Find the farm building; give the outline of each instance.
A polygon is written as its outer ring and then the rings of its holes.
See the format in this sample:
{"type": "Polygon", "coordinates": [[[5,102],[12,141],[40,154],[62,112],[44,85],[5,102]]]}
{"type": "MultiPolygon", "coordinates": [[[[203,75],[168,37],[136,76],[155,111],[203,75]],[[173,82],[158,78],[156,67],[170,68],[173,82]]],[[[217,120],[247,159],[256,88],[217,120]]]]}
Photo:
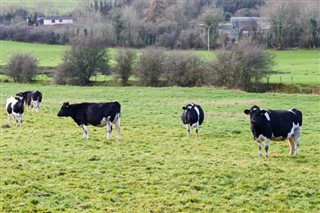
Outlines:
{"type": "Polygon", "coordinates": [[[267,19],[264,17],[231,17],[230,22],[223,23],[219,23],[218,30],[219,28],[219,35],[227,35],[228,38],[234,40],[232,39],[238,40],[240,35],[242,34],[244,36],[248,36],[252,34],[263,34],[267,32],[270,28],[271,26],[267,19]]]}
{"type": "Polygon", "coordinates": [[[37,19],[36,26],[47,26],[58,25],[62,25],[73,24],[73,20],[71,16],[49,16],[45,17],[38,17],[37,19]]]}

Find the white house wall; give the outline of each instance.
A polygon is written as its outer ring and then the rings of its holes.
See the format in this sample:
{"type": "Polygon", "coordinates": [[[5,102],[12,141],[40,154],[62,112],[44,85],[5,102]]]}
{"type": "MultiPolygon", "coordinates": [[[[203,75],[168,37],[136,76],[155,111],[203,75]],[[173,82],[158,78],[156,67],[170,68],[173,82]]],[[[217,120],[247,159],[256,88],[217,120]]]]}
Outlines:
{"type": "Polygon", "coordinates": [[[58,25],[69,24],[73,24],[73,21],[71,20],[62,20],[60,23],[59,19],[55,19],[54,23],[53,21],[52,23],[52,19],[45,19],[43,23],[43,25],[58,25]]]}

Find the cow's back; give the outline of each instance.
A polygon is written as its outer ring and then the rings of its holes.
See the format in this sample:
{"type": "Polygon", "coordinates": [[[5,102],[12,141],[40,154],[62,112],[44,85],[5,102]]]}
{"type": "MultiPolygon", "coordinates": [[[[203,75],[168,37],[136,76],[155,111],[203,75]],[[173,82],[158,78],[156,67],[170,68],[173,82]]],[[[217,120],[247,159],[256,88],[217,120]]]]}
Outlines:
{"type": "Polygon", "coordinates": [[[83,103],[83,107],[82,105],[78,113],[84,113],[85,115],[85,120],[89,123],[95,126],[101,124],[101,122],[104,118],[108,118],[112,122],[115,118],[117,114],[120,114],[121,107],[119,103],[117,102],[111,102],[107,103],[83,103]]]}
{"type": "Polygon", "coordinates": [[[32,92],[32,99],[33,101],[37,101],[42,102],[42,93],[41,92],[37,90],[37,91],[32,92]]]}
{"type": "Polygon", "coordinates": [[[296,114],[297,123],[298,121],[300,127],[301,125],[302,127],[302,112],[296,109],[295,109],[290,110],[296,114]]]}
{"type": "Polygon", "coordinates": [[[201,107],[202,106],[196,105],[197,109],[198,107],[199,113],[199,125],[201,125],[203,123],[204,119],[204,113],[201,107]]]}
{"type": "Polygon", "coordinates": [[[295,110],[269,110],[267,111],[270,118],[270,122],[272,131],[272,134],[276,137],[281,137],[286,138],[288,134],[294,127],[294,126],[298,126],[297,127],[302,125],[302,114],[300,111],[293,109],[295,110]]]}

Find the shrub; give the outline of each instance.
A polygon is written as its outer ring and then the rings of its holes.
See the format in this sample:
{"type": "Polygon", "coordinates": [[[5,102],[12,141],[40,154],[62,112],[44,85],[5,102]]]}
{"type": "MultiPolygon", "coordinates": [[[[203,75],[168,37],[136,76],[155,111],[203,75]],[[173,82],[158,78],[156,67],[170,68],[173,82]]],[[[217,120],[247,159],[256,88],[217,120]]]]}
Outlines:
{"type": "Polygon", "coordinates": [[[220,86],[225,86],[231,88],[241,89],[249,91],[254,85],[252,84],[256,83],[272,71],[273,61],[273,56],[268,52],[264,51],[264,49],[261,45],[253,44],[246,40],[242,40],[238,45],[235,45],[228,50],[220,49],[217,54],[215,61],[212,66],[214,74],[214,80],[213,84],[220,86]]]}
{"type": "Polygon", "coordinates": [[[160,77],[162,76],[164,68],[165,54],[163,49],[155,48],[151,47],[145,49],[140,56],[136,67],[135,70],[135,74],[138,76],[140,84],[143,86],[159,86],[160,84],[160,77]]]}
{"type": "MultiPolygon", "coordinates": [[[[71,85],[76,84],[76,80],[73,80],[72,75],[72,71],[74,71],[74,70],[70,64],[64,63],[59,65],[54,73],[53,78],[54,83],[62,85],[71,84],[71,85]]],[[[76,73],[75,74],[76,76],[76,73]]]]}
{"type": "Polygon", "coordinates": [[[167,57],[165,65],[166,69],[165,74],[166,80],[167,78],[169,86],[182,86],[184,87],[199,86],[206,84],[205,80],[207,77],[205,73],[206,71],[204,64],[200,58],[201,57],[191,54],[186,54],[182,53],[174,52],[167,57]]]}
{"type": "Polygon", "coordinates": [[[31,82],[33,77],[37,72],[37,60],[32,55],[25,53],[18,53],[14,55],[13,55],[8,63],[7,72],[8,75],[13,78],[14,82],[27,83],[31,82]]]}
{"type": "Polygon", "coordinates": [[[61,64],[54,75],[55,77],[55,82],[59,83],[63,83],[64,80],[66,83],[76,85],[88,85],[90,82],[90,77],[94,75],[95,73],[100,72],[104,74],[108,74],[108,61],[109,59],[106,51],[106,47],[105,43],[103,39],[99,37],[89,36],[79,36],[71,40],[70,44],[72,49],[66,51],[63,56],[63,64],[61,64]]]}
{"type": "Polygon", "coordinates": [[[200,31],[197,29],[186,29],[181,31],[176,43],[176,47],[183,49],[198,48],[202,47],[203,45],[201,38],[200,31]]]}
{"type": "Polygon", "coordinates": [[[124,86],[128,85],[128,81],[132,73],[134,62],[136,58],[136,54],[133,50],[127,49],[120,49],[116,52],[115,56],[115,60],[117,63],[113,70],[117,77],[121,79],[121,82],[123,86],[124,86]]]}

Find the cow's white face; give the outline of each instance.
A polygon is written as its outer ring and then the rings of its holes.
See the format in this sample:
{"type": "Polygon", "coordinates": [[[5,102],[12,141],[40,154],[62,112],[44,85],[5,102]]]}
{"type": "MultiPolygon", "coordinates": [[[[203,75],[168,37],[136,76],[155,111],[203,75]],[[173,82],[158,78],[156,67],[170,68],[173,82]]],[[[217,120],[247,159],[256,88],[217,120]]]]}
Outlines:
{"type": "Polygon", "coordinates": [[[16,102],[15,105],[17,105],[17,107],[22,107],[24,102],[23,103],[24,99],[23,97],[17,97],[15,98],[16,102]]]}
{"type": "MultiPolygon", "coordinates": [[[[196,115],[195,106],[193,105],[188,105],[185,107],[183,107],[183,110],[185,110],[184,114],[185,118],[187,124],[191,125],[192,123],[192,118],[195,118],[193,117],[198,115],[196,115]]],[[[197,110],[199,111],[198,108],[197,110]]]]}
{"type": "Polygon", "coordinates": [[[253,128],[254,127],[259,127],[263,121],[264,118],[269,121],[270,121],[270,117],[267,111],[263,110],[261,110],[258,106],[254,105],[250,110],[248,109],[244,110],[244,112],[245,114],[250,115],[250,122],[253,128]]]}

